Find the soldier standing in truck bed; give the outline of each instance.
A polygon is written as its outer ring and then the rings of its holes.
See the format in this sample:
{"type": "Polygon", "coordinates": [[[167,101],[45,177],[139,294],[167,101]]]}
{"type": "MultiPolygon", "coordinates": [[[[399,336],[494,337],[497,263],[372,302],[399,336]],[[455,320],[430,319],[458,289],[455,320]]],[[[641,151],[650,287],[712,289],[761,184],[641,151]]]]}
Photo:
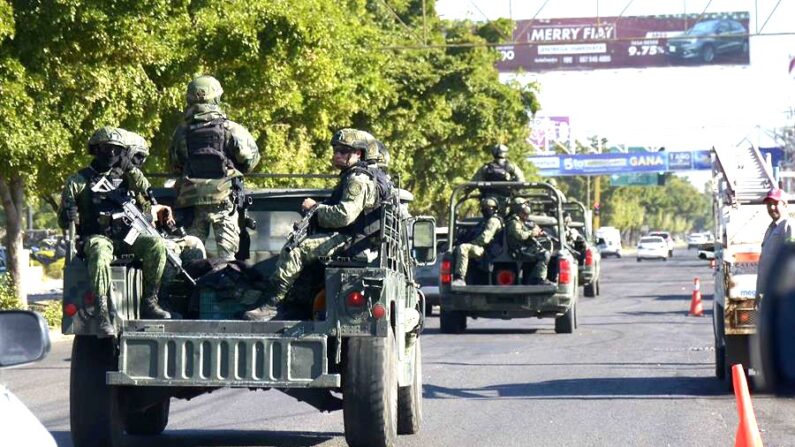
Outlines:
{"type": "Polygon", "coordinates": [[[223,90],[219,82],[211,76],[200,76],[189,82],[187,90],[187,108],[184,113],[184,120],[174,132],[170,151],[170,161],[173,171],[181,176],[176,184],[177,192],[175,207],[183,211],[188,233],[205,242],[212,225],[219,258],[233,261],[240,245],[240,232],[238,204],[236,199],[243,191],[242,177],[251,172],[260,160],[259,150],[251,134],[242,126],[228,119],[221,108],[220,100],[223,90]]]}

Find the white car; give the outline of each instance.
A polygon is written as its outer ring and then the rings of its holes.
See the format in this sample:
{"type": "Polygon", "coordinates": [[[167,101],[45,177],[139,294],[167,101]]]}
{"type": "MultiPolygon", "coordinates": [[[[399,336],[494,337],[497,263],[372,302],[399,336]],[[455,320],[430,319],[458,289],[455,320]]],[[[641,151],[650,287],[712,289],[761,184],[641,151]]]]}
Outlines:
{"type": "Polygon", "coordinates": [[[670,233],[666,231],[652,231],[645,236],[658,236],[662,238],[666,243],[668,250],[668,257],[673,257],[673,252],[675,243],[670,233]]]}
{"type": "Polygon", "coordinates": [[[637,263],[644,259],[660,259],[667,261],[669,257],[669,247],[667,242],[660,236],[643,236],[640,240],[637,246],[637,263]]]}
{"type": "Polygon", "coordinates": [[[701,245],[706,243],[713,242],[713,238],[711,233],[707,232],[702,232],[698,233],[691,233],[687,238],[688,249],[693,248],[697,248],[701,245]]]}

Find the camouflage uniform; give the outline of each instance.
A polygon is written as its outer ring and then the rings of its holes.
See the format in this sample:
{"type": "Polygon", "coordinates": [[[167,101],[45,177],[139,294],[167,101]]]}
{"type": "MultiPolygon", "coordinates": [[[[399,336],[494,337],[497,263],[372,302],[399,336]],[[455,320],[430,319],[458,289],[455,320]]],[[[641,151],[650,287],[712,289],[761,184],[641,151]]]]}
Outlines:
{"type": "Polygon", "coordinates": [[[492,149],[492,153],[494,160],[483,165],[476,173],[471,181],[475,182],[484,181],[504,181],[525,182],[525,176],[518,166],[506,159],[508,148],[504,145],[495,145],[492,149]]]}
{"type": "MultiPolygon", "coordinates": [[[[96,295],[101,318],[109,318],[100,324],[106,335],[112,335],[110,326],[107,300],[111,291],[111,275],[110,266],[115,254],[130,252],[143,262],[143,297],[142,314],[152,318],[168,318],[169,314],[161,309],[157,301],[157,294],[161,281],[166,261],[165,246],[159,238],[141,235],[130,246],[122,241],[110,239],[120,236],[111,232],[109,217],[99,212],[98,207],[108,206],[106,201],[99,201],[98,196],[89,189],[93,179],[104,177],[110,180],[117,179],[121,181],[120,187],[134,195],[140,207],[147,213],[151,211],[151,203],[147,199],[151,185],[138,168],[126,166],[119,168],[117,159],[108,167],[96,156],[91,165],[68,178],[61,196],[61,207],[58,214],[59,224],[62,228],[67,228],[73,217],[84,243],[83,250],[86,257],[92,292],[96,295]]],[[[103,128],[96,132],[89,142],[89,150],[94,156],[96,149],[92,141],[101,141],[95,145],[102,144],[124,148],[123,129],[103,128]]]]}
{"type": "Polygon", "coordinates": [[[275,312],[275,306],[281,304],[293,284],[305,266],[322,257],[333,256],[354,241],[355,237],[361,234],[367,213],[379,205],[379,191],[372,174],[368,174],[364,159],[375,140],[369,133],[353,129],[344,129],[336,132],[330,143],[336,152],[345,153],[361,152],[361,162],[341,168],[340,180],[327,201],[316,206],[313,217],[316,221],[316,232],[308,236],[296,246],[291,248],[286,246],[281,250],[275,271],[270,279],[270,292],[261,307],[246,312],[243,318],[255,320],[271,318],[275,312]]]}
{"type": "Polygon", "coordinates": [[[198,237],[202,241],[206,240],[211,226],[215,235],[219,258],[233,260],[240,243],[240,232],[238,211],[233,199],[234,185],[241,180],[243,175],[251,172],[260,160],[259,150],[253,137],[243,126],[227,119],[219,104],[220,96],[223,91],[216,80],[208,76],[202,76],[191,82],[188,89],[188,107],[184,113],[184,122],[178,126],[173,135],[169,155],[173,171],[181,175],[176,185],[178,193],[174,207],[192,211],[192,221],[187,230],[188,234],[198,237]],[[223,139],[221,148],[229,163],[222,178],[202,178],[190,175],[187,169],[190,161],[188,145],[188,131],[210,125],[216,122],[222,122],[223,139]]]}
{"type": "MultiPolygon", "coordinates": [[[[179,256],[181,261],[184,266],[194,261],[206,258],[206,253],[204,245],[200,239],[193,236],[188,235],[181,237],[166,237],[164,240],[166,247],[171,250],[179,256]]],[[[170,263],[166,265],[162,283],[166,284],[175,279],[180,272],[170,263]]]]}
{"type": "Polygon", "coordinates": [[[531,283],[538,283],[542,282],[546,279],[548,266],[551,256],[549,251],[537,243],[533,234],[537,227],[534,223],[525,220],[516,213],[514,213],[508,219],[506,226],[506,238],[509,251],[512,256],[520,260],[535,261],[531,271],[530,278],[531,283]]]}
{"type": "MultiPolygon", "coordinates": [[[[484,220],[481,224],[481,228],[476,229],[478,233],[473,240],[467,243],[462,243],[456,246],[454,250],[456,262],[454,272],[454,278],[458,281],[464,282],[467,272],[469,259],[481,259],[485,252],[486,247],[492,242],[495,236],[503,227],[503,221],[496,215],[497,203],[494,198],[484,198],[481,203],[483,208],[487,207],[493,209],[493,215],[484,214],[484,220]]],[[[456,285],[464,285],[460,283],[456,285]]]]}

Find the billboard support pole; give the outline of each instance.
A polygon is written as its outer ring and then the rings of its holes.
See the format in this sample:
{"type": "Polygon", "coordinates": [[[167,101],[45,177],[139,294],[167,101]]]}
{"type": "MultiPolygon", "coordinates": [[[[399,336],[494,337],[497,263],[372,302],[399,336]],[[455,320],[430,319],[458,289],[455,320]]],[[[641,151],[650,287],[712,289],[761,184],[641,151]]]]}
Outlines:
{"type": "MultiPolygon", "coordinates": [[[[600,208],[601,208],[601,177],[596,175],[594,182],[595,183],[594,190],[594,200],[591,206],[592,210],[595,204],[599,204],[600,208]]],[[[599,213],[594,213],[593,222],[593,228],[601,228],[600,222],[601,216],[601,209],[599,213]]]]}

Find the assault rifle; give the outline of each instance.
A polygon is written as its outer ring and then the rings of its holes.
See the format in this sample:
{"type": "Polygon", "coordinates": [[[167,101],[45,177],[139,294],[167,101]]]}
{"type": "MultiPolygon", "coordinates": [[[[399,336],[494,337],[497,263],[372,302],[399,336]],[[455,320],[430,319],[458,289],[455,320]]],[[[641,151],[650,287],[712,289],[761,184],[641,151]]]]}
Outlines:
{"type": "Polygon", "coordinates": [[[314,221],[313,219],[318,206],[316,203],[313,207],[306,211],[301,221],[295,223],[293,231],[288,236],[285,245],[286,250],[290,251],[298,246],[301,242],[307,238],[313,228],[314,221]]]}
{"type": "MultiPolygon", "coordinates": [[[[132,246],[139,235],[145,235],[165,239],[157,229],[137,207],[133,198],[126,194],[115,191],[108,195],[122,207],[122,211],[113,215],[114,218],[121,218],[130,229],[123,241],[132,246]]],[[[168,262],[172,264],[192,285],[196,285],[196,282],[184,268],[178,255],[166,244],[166,253],[168,262]]],[[[106,177],[102,177],[104,178],[93,187],[97,189],[107,188],[110,184],[106,177]]]]}

